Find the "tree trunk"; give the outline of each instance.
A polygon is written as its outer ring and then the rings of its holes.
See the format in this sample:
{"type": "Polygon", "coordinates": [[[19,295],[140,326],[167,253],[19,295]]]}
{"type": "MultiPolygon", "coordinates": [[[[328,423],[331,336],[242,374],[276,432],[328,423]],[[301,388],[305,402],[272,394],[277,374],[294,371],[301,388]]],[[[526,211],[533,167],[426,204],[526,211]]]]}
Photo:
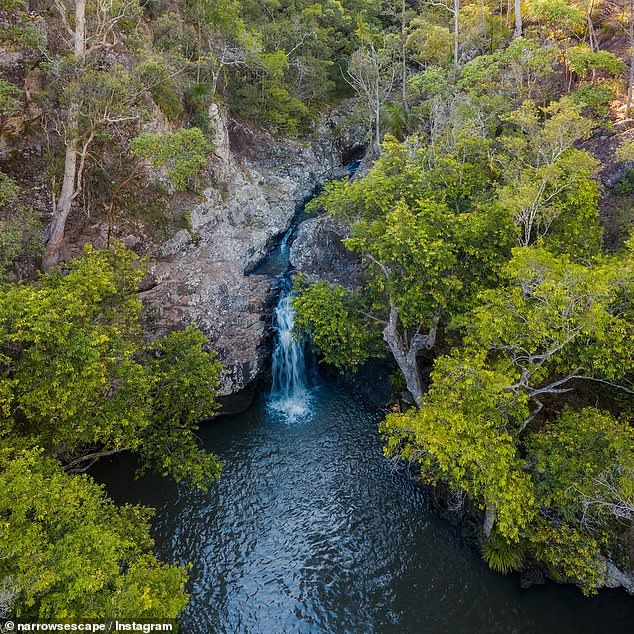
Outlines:
{"type": "Polygon", "coordinates": [[[380,119],[381,110],[380,101],[379,90],[377,87],[377,100],[375,110],[375,147],[376,155],[379,156],[381,152],[381,142],[380,119]]]}
{"type": "Polygon", "coordinates": [[[407,96],[407,69],[406,46],[406,1],[402,0],[401,15],[401,48],[402,64],[401,71],[402,75],[401,79],[402,83],[402,100],[404,109],[406,113],[410,113],[410,109],[407,96]]]}
{"type": "Polygon", "coordinates": [[[523,26],[521,4],[521,0],[515,0],[515,11],[514,9],[515,17],[515,29],[513,34],[513,38],[517,38],[522,36],[523,30],[523,26]]]}
{"type": "MultiPolygon", "coordinates": [[[[583,3],[586,11],[586,20],[587,24],[589,45],[592,52],[596,52],[598,48],[594,27],[592,20],[592,14],[594,6],[594,0],[589,0],[583,3]]],[[[595,71],[593,69],[593,76],[595,71]]],[[[594,75],[593,78],[594,81],[594,75]]]]}
{"type": "Polygon", "coordinates": [[[80,57],[85,54],[86,38],[86,0],[75,0],[75,25],[74,48],[75,56],[80,57]]]}
{"type": "Polygon", "coordinates": [[[632,106],[634,90],[634,42],[631,47],[632,51],[630,57],[630,64],[628,86],[628,91],[626,113],[628,117],[631,115],[632,106]]]}
{"type": "Polygon", "coordinates": [[[417,355],[423,348],[430,349],[435,345],[438,320],[436,318],[428,335],[416,335],[407,347],[398,329],[399,314],[393,303],[390,308],[390,314],[388,323],[383,331],[383,337],[405,379],[407,388],[418,408],[422,406],[424,390],[417,362],[417,355]]]}
{"type": "Polygon", "coordinates": [[[628,90],[626,111],[626,115],[629,117],[631,113],[634,90],[634,2],[630,1],[629,29],[628,30],[630,49],[630,62],[628,86],[628,90]]]}
{"type": "Polygon", "coordinates": [[[454,20],[454,73],[457,77],[458,68],[459,64],[459,20],[460,0],[454,0],[454,8],[453,12],[454,20]]]}
{"type": "MultiPolygon", "coordinates": [[[[42,267],[44,271],[59,263],[64,239],[66,222],[73,203],[78,194],[77,172],[78,166],[78,138],[79,112],[77,104],[71,104],[68,112],[66,126],[66,146],[64,170],[64,174],[61,191],[54,208],[52,221],[48,231],[48,240],[43,254],[42,267]]],[[[86,39],[86,0],[75,0],[75,9],[74,56],[79,59],[85,54],[86,39]]]]}
{"type": "Polygon", "coordinates": [[[67,133],[69,137],[66,146],[64,173],[61,192],[56,202],[52,220],[48,232],[48,240],[43,254],[42,269],[45,271],[59,263],[64,239],[66,221],[77,194],[76,181],[78,154],[76,131],[78,120],[77,108],[71,105],[67,121],[67,133]]]}
{"type": "Polygon", "coordinates": [[[487,504],[485,511],[484,521],[483,526],[483,531],[486,538],[490,537],[496,518],[496,511],[495,507],[491,504],[487,504]]]}

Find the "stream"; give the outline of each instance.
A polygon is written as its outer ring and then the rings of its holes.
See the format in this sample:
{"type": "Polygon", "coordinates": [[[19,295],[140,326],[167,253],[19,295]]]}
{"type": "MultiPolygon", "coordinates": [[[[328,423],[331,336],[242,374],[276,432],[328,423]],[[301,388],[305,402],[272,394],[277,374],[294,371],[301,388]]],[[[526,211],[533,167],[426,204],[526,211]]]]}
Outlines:
{"type": "MultiPolygon", "coordinates": [[[[190,565],[188,589],[191,600],[181,619],[183,634],[398,633],[602,634],[631,631],[634,620],[634,600],[621,592],[607,591],[587,600],[577,588],[552,584],[521,591],[517,574],[506,577],[490,572],[477,551],[462,538],[457,528],[435,515],[427,495],[384,457],[377,427],[384,413],[345,386],[319,379],[310,349],[292,339],[293,313],[288,280],[282,277],[283,290],[275,314],[276,340],[272,356],[272,386],[246,413],[219,419],[200,428],[201,444],[218,454],[223,464],[222,478],[206,492],[195,491],[152,475],[134,481],[134,461],[122,456],[100,465],[94,474],[118,502],[143,503],[158,509],[153,531],[158,556],[165,561],[190,565]]],[[[281,274],[287,270],[292,228],[272,255],[255,273],[281,274]]]]}

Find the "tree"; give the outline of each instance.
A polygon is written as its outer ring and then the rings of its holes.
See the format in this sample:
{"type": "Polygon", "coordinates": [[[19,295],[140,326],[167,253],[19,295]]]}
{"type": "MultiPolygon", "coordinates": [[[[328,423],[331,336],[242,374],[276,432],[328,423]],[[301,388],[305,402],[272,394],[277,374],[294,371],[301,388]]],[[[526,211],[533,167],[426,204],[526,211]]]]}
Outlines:
{"type": "Polygon", "coordinates": [[[420,403],[420,409],[412,409],[404,414],[389,414],[381,426],[386,455],[410,461],[419,466],[424,480],[430,483],[445,481],[454,489],[463,489],[485,512],[483,533],[489,537],[496,522],[505,540],[517,542],[536,514],[536,501],[532,483],[525,471],[509,422],[526,415],[526,401],[505,390],[509,380],[505,372],[484,366],[482,355],[467,358],[457,354],[436,359],[429,390],[420,403]]]}
{"type": "Polygon", "coordinates": [[[581,253],[597,252],[600,242],[600,230],[596,221],[597,213],[598,190],[594,177],[597,162],[587,153],[574,148],[575,143],[588,137],[594,126],[593,122],[582,116],[581,106],[568,99],[563,99],[540,110],[532,101],[527,101],[517,110],[503,118],[518,127],[519,133],[506,135],[499,139],[504,149],[496,158],[501,167],[504,181],[498,192],[499,204],[511,212],[519,231],[518,239],[521,246],[527,246],[545,240],[552,248],[568,251],[574,243],[581,253]],[[547,116],[543,121],[541,115],[547,116]]]}
{"type": "Polygon", "coordinates": [[[129,107],[137,96],[127,75],[120,67],[111,72],[96,70],[92,64],[99,53],[111,47],[120,24],[136,15],[141,15],[138,0],[123,0],[105,3],[94,0],[55,0],[55,6],[70,41],[71,56],[69,61],[71,80],[65,77],[63,98],[66,114],[60,130],[65,150],[63,174],[60,190],[54,201],[52,219],[41,266],[46,270],[60,261],[67,219],[74,202],[82,191],[83,180],[90,149],[100,131],[138,118],[138,114],[129,107]]]}
{"type": "MultiPolygon", "coordinates": [[[[418,363],[418,354],[435,346],[440,326],[468,304],[477,285],[492,275],[498,261],[507,247],[511,231],[504,232],[498,210],[492,207],[478,213],[471,210],[483,179],[483,146],[479,144],[473,157],[465,148],[444,156],[414,149],[387,140],[384,154],[364,180],[330,185],[319,201],[331,215],[351,223],[350,237],[343,242],[351,250],[360,254],[368,264],[367,282],[354,292],[318,285],[300,288],[295,302],[298,328],[312,332],[318,349],[328,361],[346,365],[345,358],[355,366],[363,359],[363,342],[376,343],[377,335],[382,338],[401,371],[414,402],[420,405],[424,391],[418,363]],[[349,318],[353,323],[346,329],[343,324],[349,318]],[[375,336],[366,338],[365,332],[373,332],[375,336]]],[[[374,354],[372,346],[366,354],[374,354]]]]}
{"type": "Polygon", "coordinates": [[[207,164],[213,148],[199,128],[188,128],[160,135],[153,132],[145,132],[131,142],[131,150],[133,155],[149,162],[153,166],[159,168],[166,168],[168,178],[172,186],[178,190],[183,190],[190,186],[193,178],[200,173],[207,164]]]}
{"type": "Polygon", "coordinates": [[[380,153],[381,143],[381,116],[382,108],[391,95],[395,84],[397,73],[393,52],[385,43],[380,48],[371,41],[353,53],[348,68],[348,80],[351,85],[365,100],[370,113],[374,132],[374,149],[376,153],[380,153]]]}
{"type": "Polygon", "coordinates": [[[0,512],[3,516],[0,567],[0,576],[3,581],[3,609],[6,615],[25,620],[71,620],[123,618],[174,619],[185,607],[187,599],[184,589],[186,574],[185,569],[160,563],[151,552],[153,545],[149,530],[150,509],[129,505],[118,507],[105,496],[103,488],[87,476],[69,476],[57,461],[44,456],[42,450],[9,450],[2,448],[0,462],[0,512]]]}
{"type": "Polygon", "coordinates": [[[513,36],[515,38],[521,37],[523,33],[523,24],[521,2],[523,0],[514,0],[514,8],[515,26],[513,36]]]}
{"type": "Polygon", "coordinates": [[[87,247],[82,258],[72,263],[66,276],[53,268],[37,285],[14,285],[3,288],[0,297],[0,416],[6,434],[26,440],[30,446],[46,447],[49,455],[59,458],[68,472],[83,471],[101,457],[128,450],[142,457],[142,465],[171,475],[175,478],[203,488],[220,473],[218,459],[199,448],[192,435],[199,420],[214,413],[220,366],[214,354],[203,352],[204,336],[191,329],[169,335],[148,348],[143,339],[139,321],[141,305],[135,293],[143,272],[142,262],[119,246],[99,252],[87,247]]]}
{"type": "Polygon", "coordinates": [[[633,478],[628,426],[590,408],[554,416],[544,432],[537,423],[546,411],[560,410],[582,397],[584,384],[593,383],[617,393],[634,394],[627,377],[633,368],[631,354],[633,335],[627,298],[634,280],[631,253],[622,258],[602,259],[588,266],[573,263],[568,255],[556,257],[541,248],[515,248],[513,258],[503,272],[507,285],[481,293],[480,304],[464,322],[468,327],[463,347],[435,360],[430,387],[418,410],[389,415],[382,427],[388,454],[417,462],[425,478],[435,483],[439,478],[466,492],[484,512],[483,535],[505,543],[519,542],[563,577],[580,583],[588,592],[599,586],[606,569],[602,562],[605,540],[596,533],[597,526],[612,535],[612,521],[631,521],[633,478]],[[556,548],[548,545],[555,531],[560,530],[556,548]]]}
{"type": "Polygon", "coordinates": [[[434,0],[428,0],[428,4],[433,7],[441,7],[447,10],[451,14],[453,21],[453,60],[454,76],[457,76],[459,65],[459,42],[460,14],[460,0],[442,0],[438,1],[434,0]]]}
{"type": "Polygon", "coordinates": [[[397,21],[400,32],[400,44],[399,49],[401,73],[401,99],[403,107],[406,113],[409,111],[409,106],[407,94],[408,59],[407,55],[408,31],[409,20],[411,17],[408,7],[407,0],[388,0],[384,9],[385,14],[397,21]]]}
{"type": "Polygon", "coordinates": [[[41,224],[37,215],[29,208],[22,205],[19,200],[21,190],[17,183],[0,171],[0,283],[9,268],[21,254],[26,253],[36,255],[40,247],[40,238],[41,224]]]}

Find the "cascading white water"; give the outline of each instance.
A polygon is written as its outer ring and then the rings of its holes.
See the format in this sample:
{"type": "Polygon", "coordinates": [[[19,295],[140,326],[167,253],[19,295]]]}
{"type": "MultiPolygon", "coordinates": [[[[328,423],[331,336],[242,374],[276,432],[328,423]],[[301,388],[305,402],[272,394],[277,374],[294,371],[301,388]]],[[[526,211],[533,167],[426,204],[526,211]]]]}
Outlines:
{"type": "Polygon", "coordinates": [[[270,398],[270,405],[273,410],[285,415],[289,420],[294,420],[305,416],[309,411],[309,394],[305,353],[305,346],[302,342],[298,342],[293,336],[294,314],[290,290],[285,290],[282,295],[275,311],[275,321],[277,333],[272,362],[273,381],[270,398]]]}

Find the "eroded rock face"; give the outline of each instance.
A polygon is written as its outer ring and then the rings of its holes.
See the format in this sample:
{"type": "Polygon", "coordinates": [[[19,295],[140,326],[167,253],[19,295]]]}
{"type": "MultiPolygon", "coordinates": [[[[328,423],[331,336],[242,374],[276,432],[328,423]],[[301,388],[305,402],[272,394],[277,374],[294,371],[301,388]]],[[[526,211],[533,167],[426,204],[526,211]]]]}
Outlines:
{"type": "MultiPolygon", "coordinates": [[[[351,150],[338,134],[341,126],[328,122],[321,126],[313,142],[306,144],[277,140],[268,135],[245,130],[236,124],[229,124],[223,112],[214,104],[209,113],[215,131],[212,185],[204,193],[204,200],[190,211],[191,227],[189,231],[180,231],[160,248],[159,259],[151,269],[149,288],[141,294],[148,316],[147,330],[156,336],[190,323],[196,324],[209,338],[211,346],[218,351],[225,370],[220,394],[229,395],[241,391],[261,373],[267,361],[266,342],[269,329],[266,318],[272,307],[277,291],[276,281],[266,276],[248,276],[244,275],[266,255],[275,239],[286,231],[292,222],[297,205],[309,197],[319,183],[345,174],[344,163],[351,150]]],[[[355,137],[348,131],[347,138],[355,137]]]]}
{"type": "Polygon", "coordinates": [[[246,387],[261,371],[267,355],[264,344],[267,333],[267,324],[262,317],[273,302],[278,289],[274,279],[261,276],[245,276],[240,265],[229,261],[213,261],[206,252],[199,251],[186,258],[175,257],[172,261],[157,265],[152,271],[154,286],[141,294],[146,310],[147,326],[154,336],[159,336],[184,324],[195,323],[208,337],[212,346],[218,353],[225,367],[225,372],[222,378],[220,395],[229,395],[246,387]]]}
{"type": "Polygon", "coordinates": [[[322,216],[304,221],[299,227],[290,252],[290,259],[292,266],[304,275],[308,282],[313,282],[321,280],[351,288],[359,284],[363,270],[361,259],[345,247],[341,240],[345,237],[343,229],[332,219],[326,216],[322,216]]]}

